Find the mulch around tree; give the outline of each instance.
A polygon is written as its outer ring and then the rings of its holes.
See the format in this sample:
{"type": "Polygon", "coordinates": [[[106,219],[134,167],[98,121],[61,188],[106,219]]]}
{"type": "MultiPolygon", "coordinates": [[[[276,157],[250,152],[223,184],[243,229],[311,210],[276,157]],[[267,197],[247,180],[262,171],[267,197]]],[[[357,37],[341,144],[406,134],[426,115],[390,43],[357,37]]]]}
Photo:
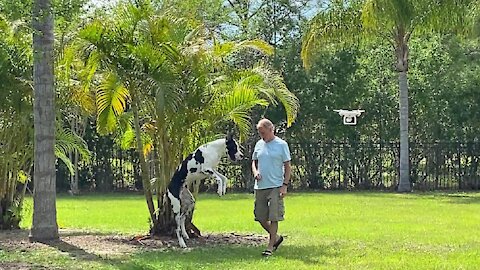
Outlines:
{"type": "MultiPolygon", "coordinates": [[[[146,251],[159,251],[174,250],[189,251],[197,248],[218,246],[219,245],[232,245],[255,246],[265,245],[268,237],[251,234],[224,233],[216,234],[207,234],[187,240],[188,249],[184,249],[180,248],[176,238],[165,236],[151,238],[147,236],[140,236],[108,234],[76,230],[72,230],[60,229],[60,240],[52,241],[46,243],[30,242],[28,237],[29,231],[25,230],[18,230],[0,231],[0,250],[7,252],[24,252],[42,249],[55,249],[68,254],[73,257],[95,260],[101,258],[107,258],[146,251]]],[[[18,262],[0,262],[0,269],[13,270],[47,269],[40,266],[30,265],[26,263],[18,262]]]]}

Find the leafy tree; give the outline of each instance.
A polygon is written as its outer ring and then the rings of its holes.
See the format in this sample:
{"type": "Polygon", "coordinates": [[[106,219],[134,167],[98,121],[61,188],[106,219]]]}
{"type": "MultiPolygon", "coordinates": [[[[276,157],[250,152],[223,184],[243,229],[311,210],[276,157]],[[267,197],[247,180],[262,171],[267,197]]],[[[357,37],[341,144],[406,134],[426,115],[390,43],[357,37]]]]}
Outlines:
{"type": "MultiPolygon", "coordinates": [[[[32,50],[31,45],[32,41],[31,30],[27,24],[20,21],[10,22],[0,16],[0,64],[0,86],[2,90],[0,94],[0,140],[2,144],[0,151],[0,198],[1,228],[16,228],[21,219],[20,215],[24,197],[28,182],[32,179],[33,151],[33,145],[34,135],[32,114],[33,110],[32,67],[32,50]]],[[[71,132],[57,125],[56,132],[55,156],[65,163],[68,168],[73,168],[72,164],[67,157],[69,151],[76,148],[87,161],[89,153],[83,140],[71,132]]]]}
{"type": "Polygon", "coordinates": [[[170,233],[172,223],[169,203],[163,200],[167,185],[179,161],[197,146],[216,137],[216,134],[228,131],[217,127],[236,126],[242,138],[250,127],[249,113],[254,106],[265,106],[277,99],[285,106],[289,125],[295,118],[298,105],[295,97],[288,91],[279,76],[261,65],[249,70],[237,70],[229,67],[228,56],[247,47],[268,53],[272,49],[262,41],[252,41],[219,43],[212,39],[207,29],[191,20],[170,17],[168,9],[157,10],[149,1],[136,4],[120,4],[115,11],[112,19],[101,18],[91,21],[81,32],[81,37],[86,43],[84,48],[89,60],[96,64],[99,83],[97,91],[97,129],[102,133],[118,132],[124,146],[135,146],[140,155],[142,179],[151,220],[153,233],[170,233]],[[155,175],[150,176],[146,160],[151,159],[155,169],[155,175]],[[157,210],[153,202],[152,189],[157,192],[157,210]]]}
{"type": "Polygon", "coordinates": [[[471,1],[443,1],[439,4],[437,1],[383,0],[349,1],[338,0],[331,2],[314,17],[308,33],[304,39],[302,57],[307,67],[311,65],[312,56],[321,49],[315,49],[320,46],[324,47],[331,43],[344,44],[350,44],[376,37],[382,37],[391,44],[395,58],[395,68],[398,73],[398,78],[400,98],[400,179],[398,191],[403,192],[411,190],[409,175],[409,150],[408,121],[409,117],[407,72],[409,65],[409,44],[411,36],[416,33],[421,34],[433,31],[463,31],[464,16],[468,13],[471,1]]]}
{"type": "Polygon", "coordinates": [[[17,228],[21,219],[20,215],[27,182],[30,178],[30,173],[32,161],[32,148],[31,139],[33,135],[31,113],[31,90],[28,79],[32,76],[30,67],[31,60],[30,49],[31,39],[26,26],[22,24],[9,23],[5,18],[0,16],[0,87],[3,91],[0,91],[0,161],[0,229],[17,228]]]}

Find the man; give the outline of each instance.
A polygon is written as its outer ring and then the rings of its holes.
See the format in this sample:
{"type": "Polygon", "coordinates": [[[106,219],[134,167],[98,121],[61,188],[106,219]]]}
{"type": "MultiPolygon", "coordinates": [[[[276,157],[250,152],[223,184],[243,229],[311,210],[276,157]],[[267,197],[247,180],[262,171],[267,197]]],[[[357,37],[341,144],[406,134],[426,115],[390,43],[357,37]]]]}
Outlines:
{"type": "Polygon", "coordinates": [[[283,199],[287,192],[287,187],[289,183],[291,170],[290,162],[291,158],[288,143],[274,135],[274,126],[270,120],[266,119],[261,119],[257,125],[257,131],[262,139],[257,142],[252,157],[252,171],[255,178],[255,205],[254,212],[255,218],[269,234],[269,242],[267,248],[261,255],[270,256],[276,250],[283,240],[282,236],[277,234],[279,221],[284,220],[284,204],[283,199]]]}

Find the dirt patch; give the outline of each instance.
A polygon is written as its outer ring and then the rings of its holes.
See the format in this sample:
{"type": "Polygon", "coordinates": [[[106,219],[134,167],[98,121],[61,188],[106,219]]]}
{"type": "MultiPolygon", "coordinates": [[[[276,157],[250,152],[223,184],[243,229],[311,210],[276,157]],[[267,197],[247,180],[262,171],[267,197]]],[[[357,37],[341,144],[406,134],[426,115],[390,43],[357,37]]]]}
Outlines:
{"type": "MultiPolygon", "coordinates": [[[[60,240],[46,243],[31,243],[28,238],[28,231],[20,230],[15,230],[11,231],[0,231],[0,249],[7,251],[18,251],[23,252],[51,247],[49,248],[55,248],[62,252],[68,253],[72,256],[87,259],[103,258],[108,257],[133,253],[141,251],[167,250],[170,249],[180,249],[176,238],[168,237],[158,237],[152,238],[140,236],[114,235],[108,235],[83,231],[65,230],[60,230],[60,240]]],[[[267,244],[267,237],[251,234],[223,233],[225,234],[205,234],[201,237],[198,237],[187,240],[188,250],[204,247],[223,245],[238,245],[257,246],[267,244]]],[[[0,269],[30,269],[28,268],[22,268],[22,265],[11,266],[0,264],[0,269]]]]}
{"type": "Polygon", "coordinates": [[[12,262],[14,263],[0,263],[0,269],[3,270],[28,270],[32,269],[41,270],[47,270],[48,268],[42,266],[30,265],[26,263],[18,263],[12,262]]]}
{"type": "MultiPolygon", "coordinates": [[[[186,241],[188,248],[194,248],[210,246],[227,245],[243,245],[258,246],[267,243],[267,237],[255,235],[251,234],[245,235],[234,233],[228,233],[224,234],[205,234],[201,237],[192,238],[186,241]]],[[[132,239],[128,240],[129,243],[138,246],[144,247],[148,249],[177,249],[179,248],[177,239],[170,237],[156,237],[153,239],[149,238],[143,239],[132,239]]]]}

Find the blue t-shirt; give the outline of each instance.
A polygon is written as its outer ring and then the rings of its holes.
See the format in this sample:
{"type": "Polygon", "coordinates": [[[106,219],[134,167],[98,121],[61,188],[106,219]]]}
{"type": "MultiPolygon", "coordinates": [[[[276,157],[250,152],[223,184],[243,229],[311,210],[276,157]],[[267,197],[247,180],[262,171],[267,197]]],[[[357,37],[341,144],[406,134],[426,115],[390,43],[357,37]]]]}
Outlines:
{"type": "Polygon", "coordinates": [[[252,156],[252,160],[258,160],[258,164],[257,168],[261,176],[260,180],[255,182],[254,189],[264,189],[278,187],[282,186],[284,178],[284,162],[291,160],[288,144],[283,140],[277,137],[275,137],[272,141],[266,142],[262,139],[257,142],[252,156]]]}

